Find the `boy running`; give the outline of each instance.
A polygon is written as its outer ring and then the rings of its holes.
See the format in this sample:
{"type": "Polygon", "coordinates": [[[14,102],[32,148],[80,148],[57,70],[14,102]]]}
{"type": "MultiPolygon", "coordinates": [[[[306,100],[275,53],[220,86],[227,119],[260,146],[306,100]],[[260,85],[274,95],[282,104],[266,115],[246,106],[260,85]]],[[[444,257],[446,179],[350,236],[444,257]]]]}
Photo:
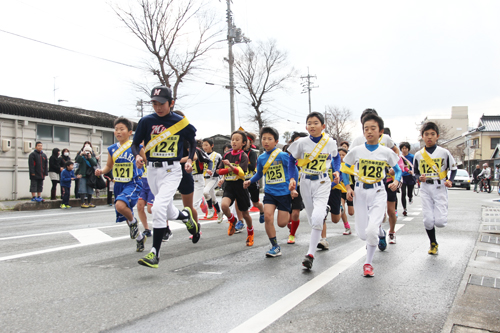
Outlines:
{"type": "Polygon", "coordinates": [[[435,227],[441,228],[446,226],[447,222],[448,206],[448,195],[447,188],[451,187],[457,171],[456,163],[449,151],[436,145],[439,138],[439,128],[434,122],[428,122],[422,125],[421,132],[422,138],[426,146],[415,154],[414,163],[414,167],[415,173],[421,182],[421,196],[424,226],[430,241],[430,245],[429,254],[434,255],[438,253],[438,244],[436,240],[435,227]],[[446,179],[448,170],[451,170],[450,179],[446,179]]]}
{"type": "Polygon", "coordinates": [[[207,164],[204,174],[205,182],[205,186],[203,192],[208,205],[209,211],[208,209],[207,219],[213,218],[216,212],[217,216],[222,215],[216,196],[215,192],[215,188],[217,185],[218,180],[217,167],[220,163],[222,159],[221,155],[213,150],[214,144],[213,140],[211,138],[207,138],[203,140],[202,149],[207,153],[209,157],[212,162],[212,166],[211,170],[212,174],[208,174],[207,172],[209,169],[207,164]]]}
{"type": "Polygon", "coordinates": [[[277,130],[271,127],[263,127],[261,133],[261,143],[266,152],[259,156],[257,163],[257,172],[251,179],[244,182],[244,188],[248,188],[253,183],[258,182],[265,174],[265,187],[264,206],[265,228],[271,244],[271,249],[266,253],[266,257],[274,257],[281,256],[281,250],[276,237],[276,231],[274,225],[274,212],[278,208],[278,217],[277,222],[279,227],[284,228],[288,223],[290,218],[291,198],[289,188],[288,162],[289,158],[287,153],[282,152],[280,148],[276,148],[279,138],[279,134],[277,130]]]}

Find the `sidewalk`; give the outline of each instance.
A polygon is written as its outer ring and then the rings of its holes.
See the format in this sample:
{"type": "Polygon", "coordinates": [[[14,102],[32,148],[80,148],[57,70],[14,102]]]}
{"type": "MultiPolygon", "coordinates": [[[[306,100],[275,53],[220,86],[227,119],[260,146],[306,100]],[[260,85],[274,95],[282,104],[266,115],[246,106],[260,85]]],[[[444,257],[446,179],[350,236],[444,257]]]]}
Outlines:
{"type": "Polygon", "coordinates": [[[442,331],[444,333],[469,333],[500,332],[500,207],[483,206],[478,240],[472,254],[448,317],[442,331]]]}

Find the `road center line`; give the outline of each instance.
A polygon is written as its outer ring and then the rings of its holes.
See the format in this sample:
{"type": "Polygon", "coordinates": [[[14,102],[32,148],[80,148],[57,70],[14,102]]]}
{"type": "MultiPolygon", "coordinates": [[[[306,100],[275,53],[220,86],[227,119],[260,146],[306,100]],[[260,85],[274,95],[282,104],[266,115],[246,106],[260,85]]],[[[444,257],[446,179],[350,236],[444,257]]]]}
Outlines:
{"type": "MultiPolygon", "coordinates": [[[[366,255],[366,248],[365,245],[353,253],[316,277],[290,293],[230,331],[230,333],[259,332],[263,330],[277,320],[314,293],[331,281],[348,268],[366,255]]],[[[403,224],[397,224],[395,230],[397,231],[405,225],[403,224]]]]}

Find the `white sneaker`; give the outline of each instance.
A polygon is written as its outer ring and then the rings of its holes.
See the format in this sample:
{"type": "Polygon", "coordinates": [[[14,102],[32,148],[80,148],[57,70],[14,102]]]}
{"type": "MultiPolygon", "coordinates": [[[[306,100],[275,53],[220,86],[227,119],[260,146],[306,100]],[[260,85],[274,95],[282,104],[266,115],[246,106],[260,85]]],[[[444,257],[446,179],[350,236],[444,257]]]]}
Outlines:
{"type": "Polygon", "coordinates": [[[209,219],[213,218],[215,213],[214,209],[209,209],[208,212],[207,217],[205,218],[209,219]]]}
{"type": "Polygon", "coordinates": [[[218,215],[217,223],[219,223],[219,224],[223,222],[224,216],[223,212],[221,211],[218,215]]]}
{"type": "Polygon", "coordinates": [[[324,239],[321,239],[317,246],[317,248],[324,250],[328,250],[329,248],[329,244],[327,240],[325,239],[327,238],[322,238],[324,239]]]}
{"type": "Polygon", "coordinates": [[[396,244],[396,238],[395,233],[389,233],[389,244],[396,244]]]}

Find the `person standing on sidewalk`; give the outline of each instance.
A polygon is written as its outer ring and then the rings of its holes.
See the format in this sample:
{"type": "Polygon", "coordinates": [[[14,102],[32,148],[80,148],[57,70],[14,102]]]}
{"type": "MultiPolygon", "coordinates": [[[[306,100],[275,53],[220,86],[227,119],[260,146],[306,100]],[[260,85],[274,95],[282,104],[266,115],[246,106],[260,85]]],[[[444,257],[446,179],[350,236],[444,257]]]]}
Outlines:
{"type": "Polygon", "coordinates": [[[65,168],[61,172],[60,179],[62,198],[62,203],[60,207],[60,208],[64,209],[68,209],[72,207],[69,204],[70,195],[71,181],[76,179],[76,177],[73,170],[74,166],[74,163],[70,161],[69,160],[66,164],[65,168]]]}
{"type": "Polygon", "coordinates": [[[478,165],[477,163],[476,168],[473,172],[473,180],[475,185],[474,186],[474,192],[480,192],[476,190],[480,182],[478,176],[481,172],[481,169],[479,163],[478,165]]]}
{"type": "MultiPolygon", "coordinates": [[[[60,150],[59,148],[53,148],[51,157],[49,159],[49,170],[48,174],[50,178],[52,183],[51,194],[51,200],[56,200],[57,196],[56,194],[57,190],[57,185],[60,181],[60,174],[64,169],[65,168],[60,166],[59,158],[60,150]]],[[[62,194],[62,189],[61,192],[62,194]]]]}
{"type": "Polygon", "coordinates": [[[79,188],[78,192],[80,196],[82,208],[94,208],[95,206],[92,202],[92,195],[95,193],[92,187],[87,185],[87,169],[92,168],[97,165],[97,161],[90,145],[85,145],[83,150],[77,157],[75,162],[79,164],[78,171],[75,173],[80,180],[79,183],[79,188]]]}
{"type": "Polygon", "coordinates": [[[28,162],[29,166],[30,178],[31,182],[30,187],[30,192],[32,193],[32,197],[31,201],[44,202],[45,200],[41,196],[43,189],[43,183],[45,176],[48,176],[48,160],[46,155],[42,152],[43,146],[42,142],[36,142],[35,149],[29,156],[28,162]]]}

